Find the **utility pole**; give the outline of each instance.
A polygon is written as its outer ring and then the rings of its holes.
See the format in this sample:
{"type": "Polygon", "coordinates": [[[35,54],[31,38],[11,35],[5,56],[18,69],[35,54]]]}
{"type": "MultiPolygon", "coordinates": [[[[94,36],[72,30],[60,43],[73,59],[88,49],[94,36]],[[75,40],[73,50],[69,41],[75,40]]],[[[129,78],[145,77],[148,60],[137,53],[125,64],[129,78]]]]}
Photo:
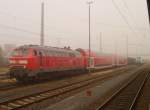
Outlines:
{"type": "Polygon", "coordinates": [[[100,31],[100,47],[99,50],[100,48],[100,53],[102,53],[102,33],[100,31]]]}
{"type": "Polygon", "coordinates": [[[116,62],[118,66],[118,53],[117,42],[117,38],[115,41],[115,56],[117,56],[116,58],[116,62]]]}
{"type": "MultiPolygon", "coordinates": [[[[89,69],[91,66],[91,5],[93,2],[94,1],[90,1],[86,3],[89,5],[89,69]]],[[[90,73],[90,68],[89,71],[90,73]]]]}
{"type": "Polygon", "coordinates": [[[129,53],[128,50],[129,52],[128,47],[128,43],[129,45],[128,40],[128,34],[126,37],[126,48],[127,60],[127,65],[128,63],[128,59],[129,53]]]}
{"type": "Polygon", "coordinates": [[[149,18],[149,24],[150,22],[150,1],[148,0],[147,1],[147,5],[149,18]]]}
{"type": "Polygon", "coordinates": [[[43,46],[44,46],[44,2],[42,2],[41,5],[41,34],[40,45],[43,46]]]}
{"type": "Polygon", "coordinates": [[[138,62],[138,56],[139,58],[138,51],[138,43],[136,46],[136,58],[138,62]]]}

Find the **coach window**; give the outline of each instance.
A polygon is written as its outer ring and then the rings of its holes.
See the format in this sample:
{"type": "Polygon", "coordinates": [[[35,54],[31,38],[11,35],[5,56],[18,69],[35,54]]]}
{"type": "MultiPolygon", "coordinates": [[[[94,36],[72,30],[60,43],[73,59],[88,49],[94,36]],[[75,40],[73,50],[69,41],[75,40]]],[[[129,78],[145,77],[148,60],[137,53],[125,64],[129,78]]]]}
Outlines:
{"type": "Polygon", "coordinates": [[[53,52],[51,51],[49,51],[49,56],[53,56],[53,52]]]}
{"type": "Polygon", "coordinates": [[[59,57],[62,57],[62,52],[59,52],[59,57]]]}
{"type": "Polygon", "coordinates": [[[38,51],[34,50],[34,56],[37,56],[37,52],[38,51]]]}
{"type": "Polygon", "coordinates": [[[42,52],[43,57],[44,56],[46,55],[46,51],[44,49],[42,52]]]}
{"type": "Polygon", "coordinates": [[[59,57],[59,52],[56,52],[56,56],[59,57]]]}
{"type": "Polygon", "coordinates": [[[47,56],[49,56],[49,51],[47,49],[47,56]]]}
{"type": "Polygon", "coordinates": [[[65,52],[65,57],[68,57],[68,53],[65,52]]]}
{"type": "Polygon", "coordinates": [[[69,52],[69,56],[72,57],[73,57],[71,52],[70,54],[69,52]]]}
{"type": "Polygon", "coordinates": [[[59,52],[59,57],[62,57],[62,52],[59,52]]]}
{"type": "Polygon", "coordinates": [[[68,53],[66,53],[66,56],[69,57],[71,55],[68,53]]]}
{"type": "Polygon", "coordinates": [[[55,50],[55,55],[57,58],[58,54],[55,50]]]}
{"type": "Polygon", "coordinates": [[[47,49],[47,56],[49,56],[49,51],[47,49]]]}
{"type": "Polygon", "coordinates": [[[66,53],[64,51],[64,57],[66,57],[66,53]]]}
{"type": "Polygon", "coordinates": [[[68,53],[65,52],[65,57],[68,57],[68,53]]]}
{"type": "Polygon", "coordinates": [[[58,52],[56,52],[57,57],[61,56],[60,55],[60,53],[58,52]]]}
{"type": "Polygon", "coordinates": [[[55,53],[56,52],[52,51],[52,54],[55,58],[55,53]]]}
{"type": "Polygon", "coordinates": [[[53,56],[53,52],[51,51],[49,51],[49,56],[53,56]]]}
{"type": "Polygon", "coordinates": [[[59,57],[59,52],[56,52],[56,56],[59,57]]]}
{"type": "Polygon", "coordinates": [[[49,51],[45,50],[45,56],[48,56],[48,52],[49,51]]]}
{"type": "Polygon", "coordinates": [[[52,51],[53,56],[56,56],[56,52],[54,51],[52,51]]]}
{"type": "Polygon", "coordinates": [[[42,56],[42,52],[40,50],[39,52],[39,56],[42,56]]]}
{"type": "Polygon", "coordinates": [[[62,53],[62,57],[65,57],[65,55],[63,51],[62,53]]]}

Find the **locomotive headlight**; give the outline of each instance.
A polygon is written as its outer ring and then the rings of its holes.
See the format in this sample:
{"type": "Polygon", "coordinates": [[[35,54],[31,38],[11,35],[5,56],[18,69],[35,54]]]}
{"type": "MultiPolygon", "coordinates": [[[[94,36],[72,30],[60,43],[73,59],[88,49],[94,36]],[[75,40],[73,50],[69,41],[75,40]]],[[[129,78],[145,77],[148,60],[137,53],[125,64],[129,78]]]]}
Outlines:
{"type": "Polygon", "coordinates": [[[17,62],[14,60],[9,60],[10,65],[11,64],[15,64],[17,62]]]}
{"type": "Polygon", "coordinates": [[[28,61],[26,60],[19,60],[19,64],[28,64],[28,61]]]}

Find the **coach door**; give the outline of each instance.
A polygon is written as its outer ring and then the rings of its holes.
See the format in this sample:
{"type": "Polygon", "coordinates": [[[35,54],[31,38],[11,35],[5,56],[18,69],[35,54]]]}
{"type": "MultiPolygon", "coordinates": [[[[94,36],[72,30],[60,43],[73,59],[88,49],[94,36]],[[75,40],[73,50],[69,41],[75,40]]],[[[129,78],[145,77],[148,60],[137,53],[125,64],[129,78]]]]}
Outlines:
{"type": "Polygon", "coordinates": [[[89,66],[90,68],[94,68],[94,57],[90,57],[89,60],[89,66]]]}

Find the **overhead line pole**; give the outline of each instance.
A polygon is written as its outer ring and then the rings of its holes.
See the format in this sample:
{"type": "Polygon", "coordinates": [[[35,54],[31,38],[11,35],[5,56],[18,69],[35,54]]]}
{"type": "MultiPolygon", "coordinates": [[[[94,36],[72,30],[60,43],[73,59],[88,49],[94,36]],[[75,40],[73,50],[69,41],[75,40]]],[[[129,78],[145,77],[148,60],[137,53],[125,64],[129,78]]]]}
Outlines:
{"type": "Polygon", "coordinates": [[[129,44],[128,41],[129,43],[128,36],[127,34],[126,39],[126,47],[127,59],[127,65],[128,63],[129,52],[127,51],[129,51],[128,44],[129,44]]]}
{"type": "Polygon", "coordinates": [[[90,13],[91,6],[91,2],[88,2],[89,6],[89,68],[91,65],[91,60],[90,62],[91,54],[91,26],[90,19],[91,11],[90,13]]]}
{"type": "Polygon", "coordinates": [[[117,57],[116,58],[116,62],[118,66],[118,51],[117,44],[117,40],[115,40],[115,54],[117,57]]]}
{"type": "Polygon", "coordinates": [[[41,5],[41,34],[40,45],[43,46],[44,46],[44,2],[42,2],[41,5]]]}
{"type": "Polygon", "coordinates": [[[150,0],[147,0],[147,6],[149,18],[149,24],[150,22],[150,0]]]}
{"type": "Polygon", "coordinates": [[[91,61],[91,4],[94,2],[91,1],[86,3],[89,5],[89,71],[90,73],[91,61]]]}
{"type": "Polygon", "coordinates": [[[102,53],[102,33],[100,31],[100,53],[102,53]]]}

